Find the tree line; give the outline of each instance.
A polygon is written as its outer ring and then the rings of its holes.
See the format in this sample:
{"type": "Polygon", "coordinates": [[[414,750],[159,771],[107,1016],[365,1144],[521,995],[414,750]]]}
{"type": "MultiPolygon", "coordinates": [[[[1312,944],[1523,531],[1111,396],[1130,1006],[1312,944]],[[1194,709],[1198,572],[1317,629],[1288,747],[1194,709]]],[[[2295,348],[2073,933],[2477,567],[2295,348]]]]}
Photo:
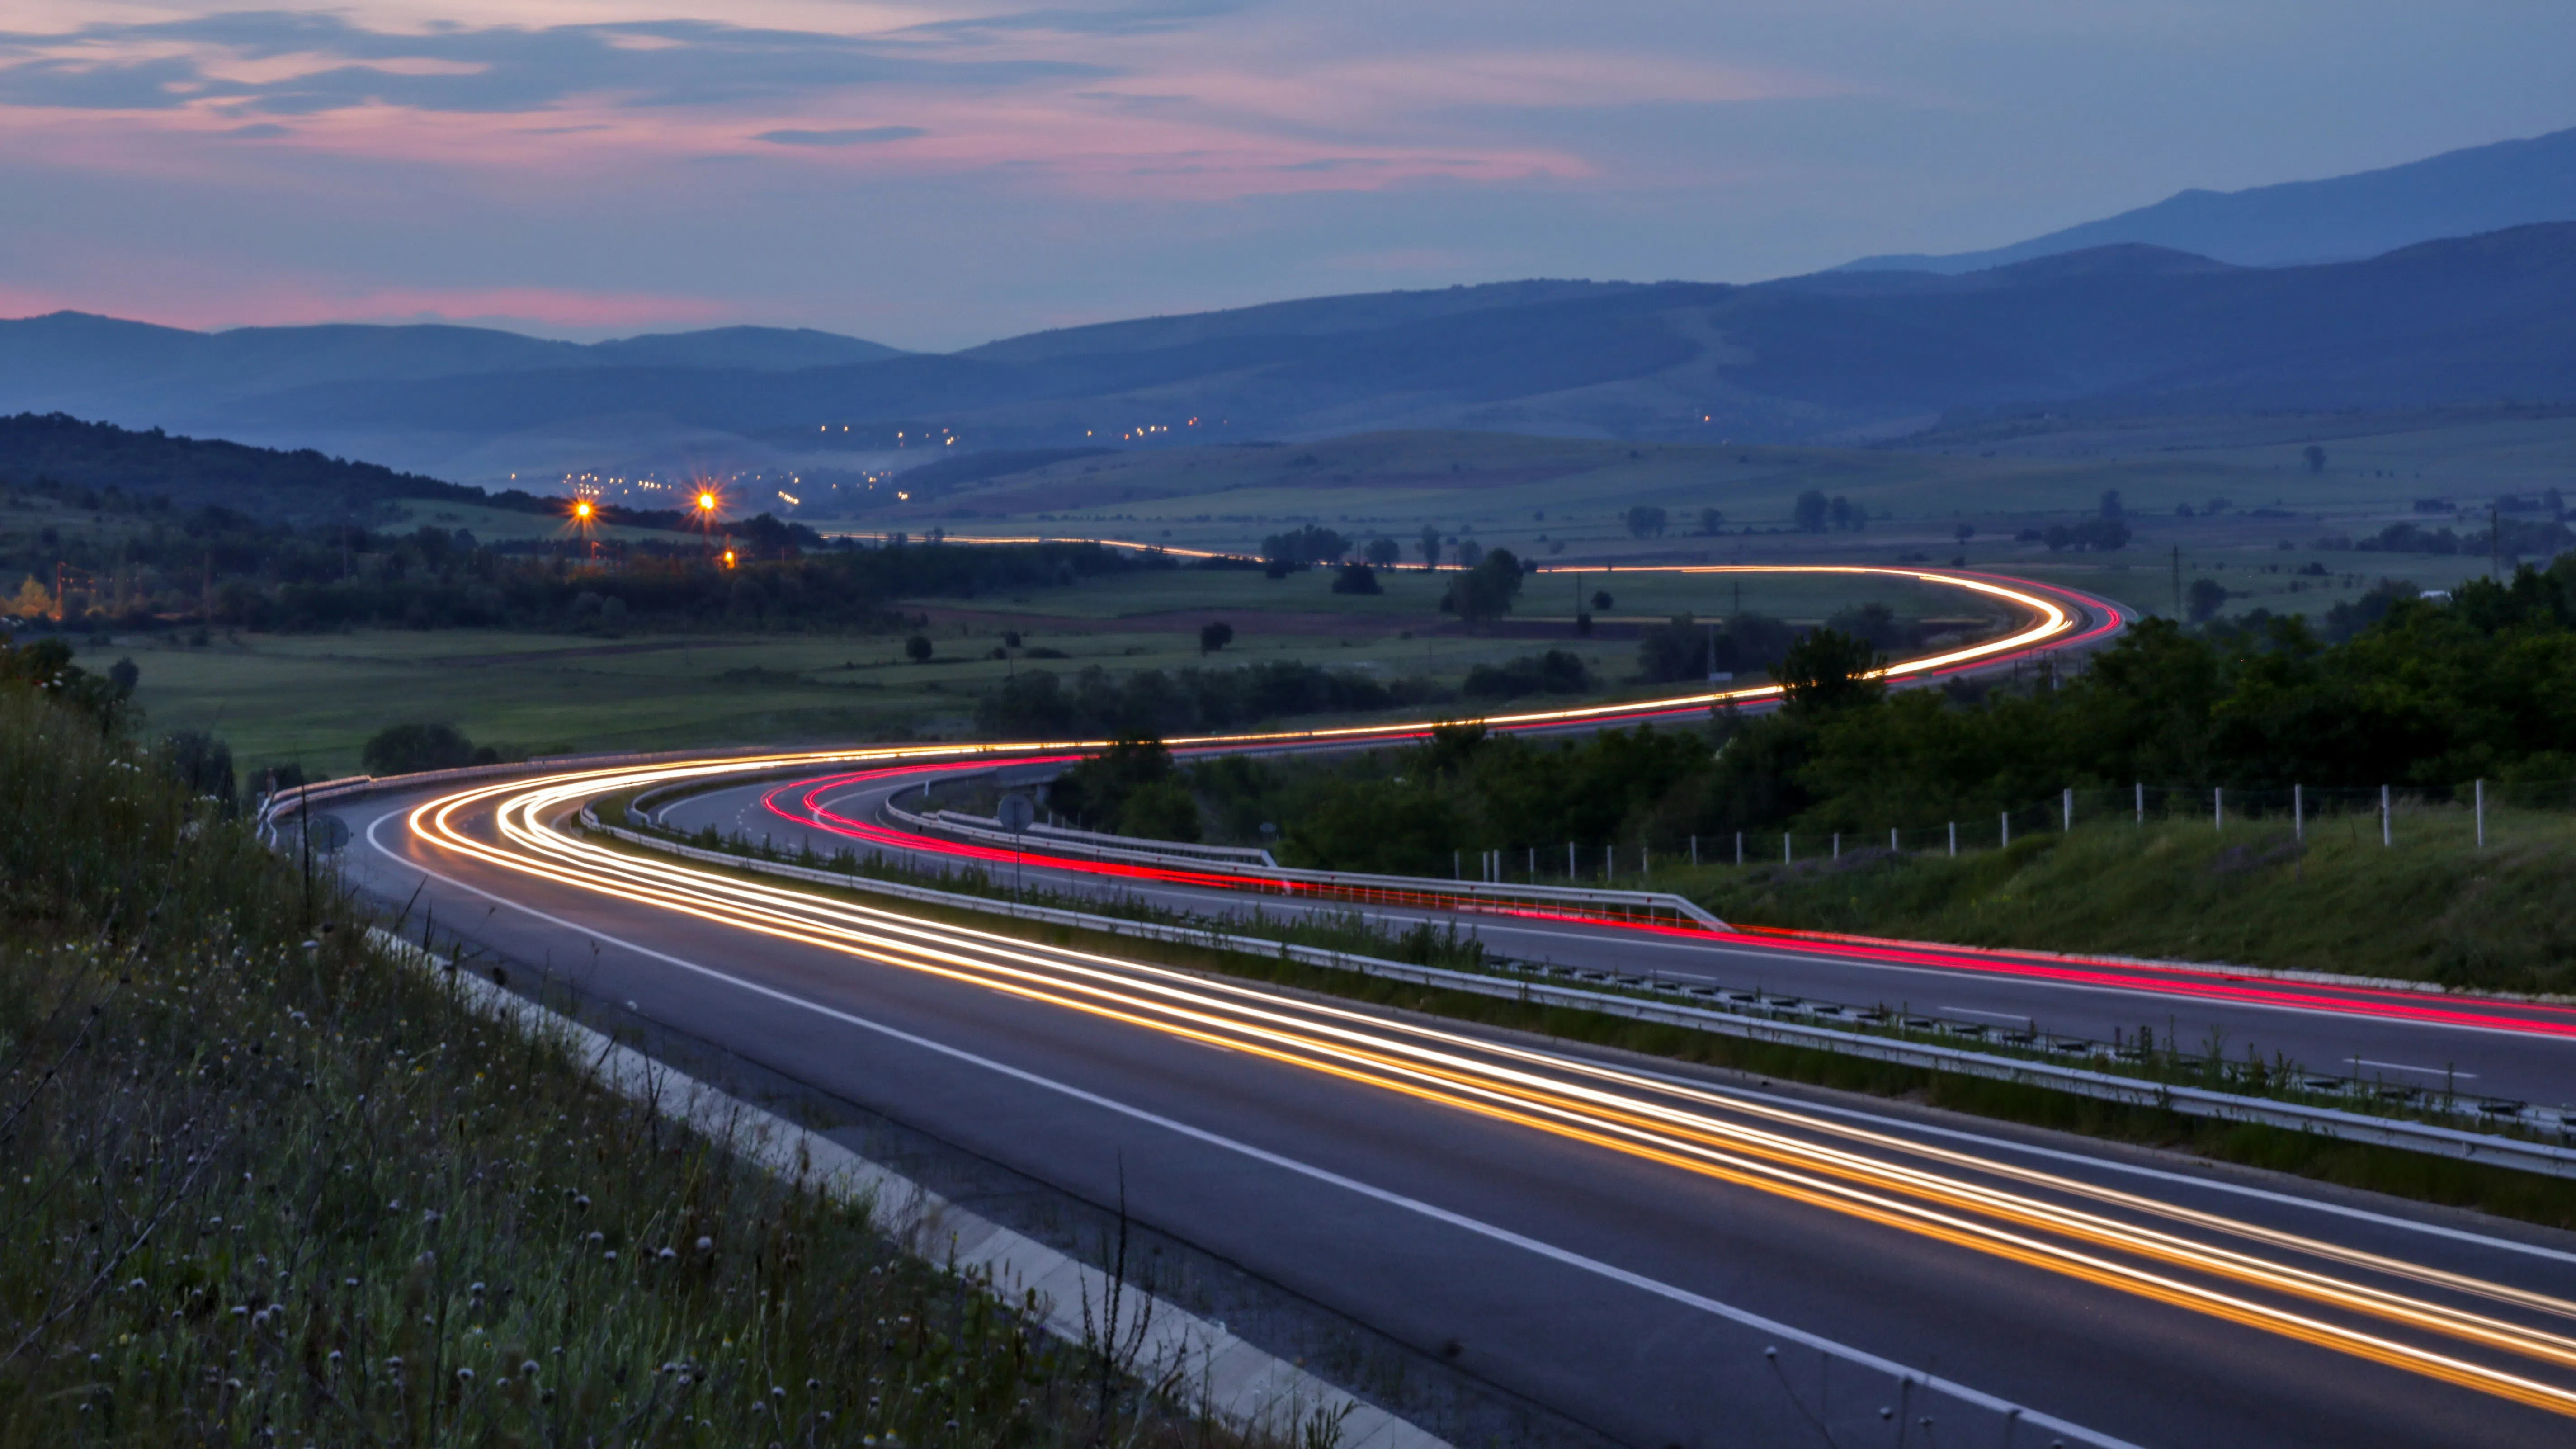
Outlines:
{"type": "Polygon", "coordinates": [[[1578,741],[1537,741],[1453,725],[1420,746],[1331,761],[1222,761],[1186,770],[1203,822],[1220,839],[1244,840],[1249,821],[1279,823],[1282,860],[1324,868],[1446,875],[1455,854],[1500,847],[1558,867],[1566,843],[1681,849],[1685,841],[1747,831],[1866,832],[1984,818],[2074,789],[2130,786],[2263,789],[2397,786],[2440,796],[2480,778],[2505,784],[2576,779],[2576,557],[2502,581],[2471,580],[2446,601],[2382,593],[2377,617],[2334,644],[2294,617],[2197,628],[2148,618],[2066,678],[2037,671],[2019,687],[1963,685],[1891,691],[1867,675],[1882,656],[1864,637],[1827,627],[1790,642],[1773,672],[1788,694],[1780,710],[1752,717],[1721,710],[1700,728],[1610,730],[1578,741]]]}

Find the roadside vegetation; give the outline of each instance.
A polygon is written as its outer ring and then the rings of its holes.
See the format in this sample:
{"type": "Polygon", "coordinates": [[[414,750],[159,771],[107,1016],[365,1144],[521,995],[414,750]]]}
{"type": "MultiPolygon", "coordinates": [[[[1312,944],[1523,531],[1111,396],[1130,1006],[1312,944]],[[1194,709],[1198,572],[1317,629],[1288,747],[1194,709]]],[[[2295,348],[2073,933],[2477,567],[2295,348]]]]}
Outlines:
{"type": "Polygon", "coordinates": [[[121,736],[114,690],[31,648],[0,650],[0,1233],[0,1445],[229,1443],[1202,1445],[1234,1442],[1226,1431],[1140,1392],[1111,1354],[1045,1340],[983,1285],[900,1252],[868,1210],[742,1166],[715,1145],[596,1085],[561,1043],[478,1018],[440,981],[369,946],[352,904],[272,852],[121,736]]]}
{"type": "MultiPolygon", "coordinates": [[[[1344,757],[1171,763],[1136,742],[1066,777],[1063,810],[1099,828],[1274,847],[1285,864],[1441,876],[1498,849],[1506,877],[1653,885],[1692,893],[1726,919],[1992,944],[2198,958],[2536,992],[2576,991],[2576,895],[2565,846],[2576,830],[2576,558],[2499,583],[2469,581],[2447,602],[2389,590],[2326,620],[2332,643],[2296,619],[2230,620],[2196,629],[2148,619],[2079,674],[1997,687],[1889,692],[1863,677],[1877,651],[1859,634],[1821,627],[1791,641],[1775,669],[1791,698],[1776,714],[1549,742],[1444,727],[1419,746],[1344,757]]],[[[1639,645],[1644,663],[1677,645],[1669,631],[1639,645]]]]}

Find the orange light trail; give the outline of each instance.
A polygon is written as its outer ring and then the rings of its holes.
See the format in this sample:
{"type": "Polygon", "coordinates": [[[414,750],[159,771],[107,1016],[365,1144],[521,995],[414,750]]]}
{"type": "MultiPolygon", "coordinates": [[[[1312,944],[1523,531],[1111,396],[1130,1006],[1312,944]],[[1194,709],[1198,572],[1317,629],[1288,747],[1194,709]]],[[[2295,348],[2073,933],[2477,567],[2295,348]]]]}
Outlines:
{"type": "Polygon", "coordinates": [[[498,868],[777,939],[967,983],[1129,1027],[1240,1051],[1279,1064],[1668,1166],[2572,1416],[2576,1393],[2535,1373],[2576,1370],[2576,1304],[2508,1284],[2459,1275],[2048,1173],[1582,1061],[1071,948],[1051,947],[601,846],[549,823],[599,795],[780,763],[858,762],[850,753],[586,772],[472,788],[416,807],[408,820],[417,837],[498,868]],[[2381,1274],[2548,1318],[2545,1328],[2357,1279],[2352,1273],[2381,1274]],[[459,817],[491,807],[499,844],[468,833],[459,817]],[[2528,1369],[2484,1361],[2475,1352],[2509,1354],[2528,1369]],[[2267,1260],[2253,1246],[2320,1265],[2267,1260]],[[2410,1341],[2406,1334],[2431,1335],[2457,1348],[2410,1341]],[[2123,1219],[2121,1213],[2155,1217],[2165,1228],[2123,1219]]]}

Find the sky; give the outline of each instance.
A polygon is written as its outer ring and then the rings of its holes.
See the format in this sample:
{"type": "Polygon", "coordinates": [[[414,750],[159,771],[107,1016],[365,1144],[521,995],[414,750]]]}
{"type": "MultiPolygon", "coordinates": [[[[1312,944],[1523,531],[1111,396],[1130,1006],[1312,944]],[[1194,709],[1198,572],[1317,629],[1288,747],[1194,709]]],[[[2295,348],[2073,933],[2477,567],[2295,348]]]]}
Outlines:
{"type": "Polygon", "coordinates": [[[1325,294],[1539,277],[1745,281],[1814,270],[1875,252],[1982,249],[2154,201],[2190,185],[2230,189],[2395,164],[2448,149],[2576,126],[2576,6],[2557,0],[1223,0],[359,0],[325,7],[17,0],[0,8],[0,317],[71,308],[194,328],[337,321],[462,321],[577,339],[739,323],[812,327],[940,351],[1046,327],[1325,294]]]}

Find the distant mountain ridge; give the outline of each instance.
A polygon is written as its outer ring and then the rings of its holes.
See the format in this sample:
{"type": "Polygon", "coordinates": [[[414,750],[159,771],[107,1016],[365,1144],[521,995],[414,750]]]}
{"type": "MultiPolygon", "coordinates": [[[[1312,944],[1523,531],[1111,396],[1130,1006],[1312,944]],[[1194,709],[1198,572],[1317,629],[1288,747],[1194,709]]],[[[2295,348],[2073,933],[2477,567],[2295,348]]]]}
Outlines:
{"type": "Polygon", "coordinates": [[[2057,254],[2128,243],[2166,247],[2242,266],[2278,267],[2366,258],[2425,241],[2483,233],[2536,223],[2576,221],[2576,128],[2453,151],[2418,161],[2344,176],[2222,192],[2191,188],[2157,203],[1999,248],[1946,255],[1902,254],[1865,257],[1837,271],[1921,271],[1954,276],[2057,254]]]}
{"type": "Polygon", "coordinates": [[[2576,400],[2576,222],[2425,242],[2356,262],[2250,268],[2167,247],[2125,242],[1965,273],[1836,271],[1754,285],[1554,281],[1328,298],[1034,334],[952,354],[847,355],[821,334],[727,331],[580,348],[470,329],[277,329],[209,337],[89,317],[0,322],[0,411],[49,411],[360,457],[498,489],[549,467],[775,470],[807,477],[909,467],[936,455],[1318,437],[1379,429],[1457,429],[1683,441],[1860,443],[2000,416],[2268,412],[2576,400]]]}
{"type": "Polygon", "coordinates": [[[343,381],[407,381],[456,375],[689,364],[770,372],[877,360],[904,355],[893,347],[809,329],[732,327],[692,333],[654,334],[590,344],[546,340],[496,329],[441,325],[332,324],[201,332],[67,311],[0,323],[0,407],[39,412],[123,394],[147,396],[158,390],[189,389],[210,397],[242,396],[306,384],[343,381]]]}

